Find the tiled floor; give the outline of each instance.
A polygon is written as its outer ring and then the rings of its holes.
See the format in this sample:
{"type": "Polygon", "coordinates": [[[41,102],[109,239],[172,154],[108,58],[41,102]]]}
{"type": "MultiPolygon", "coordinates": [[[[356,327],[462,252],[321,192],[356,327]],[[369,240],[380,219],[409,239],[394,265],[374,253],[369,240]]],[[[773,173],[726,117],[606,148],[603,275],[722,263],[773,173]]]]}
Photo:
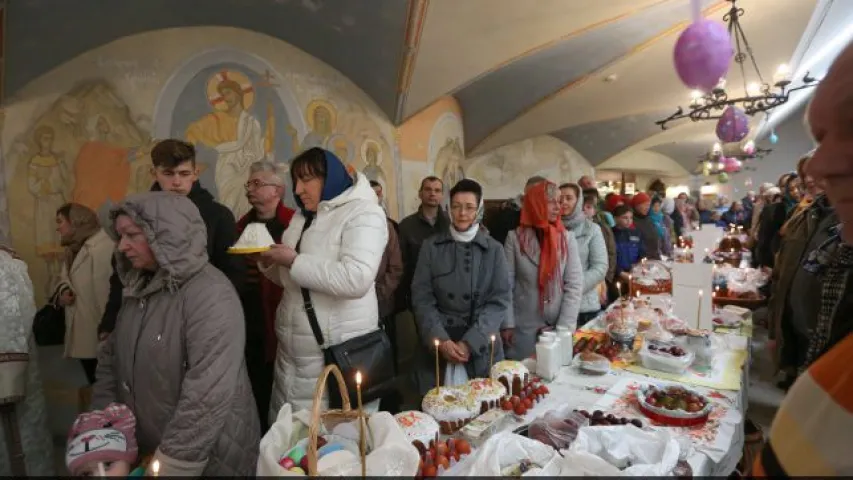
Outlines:
{"type": "MultiPolygon", "coordinates": [[[[771,357],[766,348],[766,330],[757,327],[753,345],[753,359],[750,370],[749,402],[747,416],[767,432],[784,393],[775,386],[776,381],[774,377],[771,357]]],[[[52,405],[49,397],[49,410],[52,416],[51,425],[55,440],[55,461],[58,475],[67,474],[64,462],[65,434],[74,418],[74,410],[65,402],[52,405]]],[[[82,382],[82,370],[77,363],[57,358],[56,352],[41,355],[42,375],[46,381],[61,381],[68,384],[70,378],[73,385],[75,379],[82,382]]],[[[757,316],[762,315],[759,310],[757,316]]]]}

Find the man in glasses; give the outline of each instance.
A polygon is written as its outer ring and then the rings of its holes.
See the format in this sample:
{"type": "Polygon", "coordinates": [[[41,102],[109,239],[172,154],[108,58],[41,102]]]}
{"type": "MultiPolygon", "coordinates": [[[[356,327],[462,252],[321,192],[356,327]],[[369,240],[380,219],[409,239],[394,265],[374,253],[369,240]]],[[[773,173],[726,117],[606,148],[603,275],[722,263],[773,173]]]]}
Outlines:
{"type": "MultiPolygon", "coordinates": [[[[245,285],[241,294],[246,324],[246,358],[248,374],[258,409],[262,432],[269,428],[267,415],[272,391],[277,340],[274,329],[275,325],[276,310],[282,295],[282,289],[259,272],[257,268],[257,262],[247,256],[245,259],[247,272],[245,285]]],[[[284,205],[283,201],[286,191],[285,183],[286,173],[282,165],[266,161],[259,161],[252,164],[249,169],[250,175],[245,185],[246,195],[251,207],[250,211],[237,222],[237,235],[241,235],[248,223],[263,223],[276,243],[280,243],[283,232],[288,226],[295,212],[284,205]]]]}
{"type": "MultiPolygon", "coordinates": [[[[156,182],[151,186],[151,191],[167,191],[186,196],[194,203],[199,210],[207,228],[207,247],[210,263],[224,273],[240,293],[245,273],[245,264],[243,259],[227,253],[227,249],[235,243],[237,238],[234,216],[229,209],[215,200],[212,194],[202,187],[198,181],[199,171],[196,159],[196,151],[193,145],[179,139],[166,139],[155,145],[151,152],[152,165],[151,172],[156,182]]],[[[123,286],[115,270],[115,261],[113,261],[113,273],[111,277],[109,298],[98,331],[102,341],[114,328],[116,318],[121,307],[123,286]]]]}

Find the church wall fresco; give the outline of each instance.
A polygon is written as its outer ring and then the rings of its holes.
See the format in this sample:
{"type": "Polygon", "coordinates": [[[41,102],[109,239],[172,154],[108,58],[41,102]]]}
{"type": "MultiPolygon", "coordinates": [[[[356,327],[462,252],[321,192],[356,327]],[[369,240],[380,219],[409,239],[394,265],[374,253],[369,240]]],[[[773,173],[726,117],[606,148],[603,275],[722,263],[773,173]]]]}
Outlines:
{"type": "MultiPolygon", "coordinates": [[[[55,209],[67,201],[77,201],[99,211],[125,195],[150,189],[150,149],[157,138],[176,137],[191,141],[198,147],[202,185],[239,216],[248,209],[242,189],[251,162],[265,158],[286,164],[294,155],[311,146],[321,146],[336,152],[344,161],[385,186],[387,210],[392,217],[400,218],[403,203],[398,203],[398,180],[401,174],[396,131],[370,99],[336,70],[286,43],[251,31],[220,27],[197,27],[157,31],[127,37],[91,50],[32,82],[5,103],[2,133],[2,179],[7,191],[0,202],[9,206],[11,242],[27,262],[41,303],[57,278],[62,250],[55,229],[55,209]]],[[[292,205],[291,192],[285,201],[292,205]]]]}

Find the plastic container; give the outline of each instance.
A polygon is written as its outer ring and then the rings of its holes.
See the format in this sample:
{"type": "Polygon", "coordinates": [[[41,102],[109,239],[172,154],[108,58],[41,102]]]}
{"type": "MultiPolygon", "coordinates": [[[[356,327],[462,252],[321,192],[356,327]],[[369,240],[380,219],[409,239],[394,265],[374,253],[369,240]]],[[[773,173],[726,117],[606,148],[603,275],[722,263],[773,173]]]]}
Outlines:
{"type": "Polygon", "coordinates": [[[536,355],[537,359],[536,370],[537,375],[545,380],[550,381],[554,379],[557,375],[562,362],[562,354],[559,343],[555,336],[548,336],[542,335],[536,346],[536,355]]]}
{"type": "Polygon", "coordinates": [[[568,366],[571,364],[573,356],[573,333],[566,327],[561,327],[557,326],[557,336],[560,342],[560,349],[562,353],[562,357],[561,366],[568,366]]]}
{"type": "Polygon", "coordinates": [[[674,344],[662,342],[646,342],[638,353],[643,366],[649,369],[676,374],[683,374],[695,359],[695,355],[692,351],[685,349],[685,355],[681,356],[676,356],[658,351],[652,351],[648,349],[649,344],[653,344],[660,348],[665,348],[673,346],[674,344]]]}

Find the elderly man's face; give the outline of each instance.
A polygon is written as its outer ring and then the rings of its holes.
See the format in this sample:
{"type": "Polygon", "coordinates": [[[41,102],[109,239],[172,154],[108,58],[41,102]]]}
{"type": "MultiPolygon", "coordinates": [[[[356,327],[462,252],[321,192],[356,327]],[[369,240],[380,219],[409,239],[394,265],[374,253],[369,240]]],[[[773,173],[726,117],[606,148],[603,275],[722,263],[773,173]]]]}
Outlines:
{"type": "Polygon", "coordinates": [[[834,206],[844,226],[842,235],[846,242],[853,242],[853,48],[848,47],[838,58],[831,68],[830,72],[818,88],[807,114],[812,134],[818,145],[812,157],[805,166],[808,175],[823,184],[830,203],[834,206]]]}

